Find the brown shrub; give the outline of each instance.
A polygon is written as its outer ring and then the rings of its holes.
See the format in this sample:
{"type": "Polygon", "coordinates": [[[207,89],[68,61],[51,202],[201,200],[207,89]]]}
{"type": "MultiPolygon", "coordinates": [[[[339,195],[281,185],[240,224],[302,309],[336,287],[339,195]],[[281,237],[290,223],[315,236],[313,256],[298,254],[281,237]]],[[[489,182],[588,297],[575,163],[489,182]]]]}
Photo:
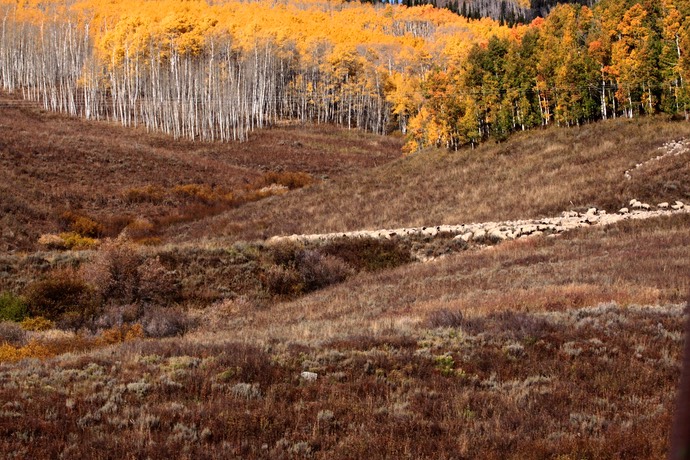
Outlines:
{"type": "Polygon", "coordinates": [[[269,247],[269,256],[274,264],[267,269],[264,274],[265,284],[270,293],[281,296],[292,296],[320,289],[341,282],[355,272],[346,262],[332,255],[325,255],[316,250],[304,249],[301,244],[290,242],[282,242],[269,247]]]}
{"type": "Polygon", "coordinates": [[[299,253],[304,250],[304,246],[300,243],[289,241],[280,241],[267,247],[267,253],[273,263],[283,266],[294,266],[299,253]]]}
{"type": "Polygon", "coordinates": [[[124,214],[115,214],[105,218],[103,221],[104,222],[105,232],[104,236],[111,237],[115,237],[119,235],[123,230],[136,219],[130,215],[124,214]]]}
{"type": "Polygon", "coordinates": [[[184,185],[178,185],[173,188],[173,193],[181,199],[189,199],[201,202],[202,203],[209,204],[215,202],[220,201],[224,198],[225,194],[216,190],[209,186],[204,184],[188,184],[184,185]]]}
{"type": "Polygon", "coordinates": [[[13,346],[21,346],[25,345],[26,341],[26,331],[18,324],[14,322],[10,321],[2,321],[0,324],[0,343],[5,343],[9,344],[13,346]]]}
{"type": "Polygon", "coordinates": [[[106,345],[121,343],[132,340],[135,340],[144,337],[144,331],[141,324],[127,324],[119,326],[115,326],[102,332],[97,341],[99,344],[106,345]]]}
{"type": "Polygon", "coordinates": [[[94,319],[99,307],[93,291],[74,269],[66,269],[51,273],[46,279],[32,283],[27,287],[26,296],[28,309],[31,316],[42,316],[50,320],[57,321],[62,327],[78,329],[94,319]]]}
{"type": "Polygon", "coordinates": [[[185,313],[179,309],[175,308],[167,308],[155,307],[146,312],[142,320],[143,329],[148,337],[160,338],[177,336],[181,336],[192,327],[192,323],[185,313]]]}
{"type": "Polygon", "coordinates": [[[141,188],[129,188],[123,192],[123,198],[128,203],[152,203],[157,204],[163,202],[166,193],[162,187],[154,185],[149,185],[141,188]]]}
{"type": "Polygon", "coordinates": [[[316,251],[312,250],[304,250],[299,253],[296,262],[296,267],[303,281],[304,289],[307,292],[324,288],[330,285],[342,282],[354,272],[352,268],[344,261],[334,256],[328,255],[323,255],[316,251]]]}
{"type": "Polygon", "coordinates": [[[54,234],[42,234],[39,238],[37,242],[41,247],[50,250],[63,250],[67,249],[66,245],[65,240],[58,235],[54,234]]]}
{"type": "Polygon", "coordinates": [[[261,176],[258,180],[248,187],[250,189],[259,189],[273,185],[277,185],[286,187],[291,190],[305,187],[314,183],[315,179],[310,174],[303,172],[269,172],[261,176]]]}
{"type": "Polygon", "coordinates": [[[138,294],[140,274],[138,269],[142,262],[142,258],[129,243],[115,240],[111,240],[104,243],[91,261],[85,264],[80,271],[84,280],[93,287],[95,292],[103,301],[110,302],[131,303],[137,300],[138,294]]]}
{"type": "Polygon", "coordinates": [[[392,268],[412,262],[413,259],[409,251],[399,244],[394,241],[371,238],[363,238],[359,239],[349,238],[342,238],[329,242],[318,250],[325,254],[337,257],[356,269],[372,272],[392,268]]]}
{"type": "Polygon", "coordinates": [[[101,237],[105,231],[105,227],[88,216],[67,210],[61,214],[60,219],[69,230],[85,237],[96,238],[101,237]]]}
{"type": "Polygon", "coordinates": [[[246,202],[258,201],[271,196],[278,195],[282,195],[288,192],[289,189],[287,187],[280,185],[273,184],[268,186],[261,188],[257,190],[252,190],[248,191],[241,196],[242,200],[246,202]]]}
{"type": "Polygon", "coordinates": [[[159,258],[148,258],[137,268],[138,278],[139,278],[138,299],[147,302],[151,302],[158,305],[167,305],[171,303],[180,300],[181,292],[181,288],[180,281],[176,272],[168,270],[164,267],[159,258]]]}
{"type": "Polygon", "coordinates": [[[138,322],[141,318],[144,312],[143,304],[137,303],[121,305],[107,305],[100,311],[93,327],[100,329],[108,329],[121,326],[127,324],[138,322]]]}
{"type": "Polygon", "coordinates": [[[284,296],[288,297],[298,295],[304,291],[304,282],[302,277],[298,271],[294,268],[280,265],[269,267],[265,272],[263,278],[266,288],[272,295],[284,296]]]}
{"type": "Polygon", "coordinates": [[[150,237],[155,234],[156,228],[153,222],[147,219],[143,218],[137,218],[128,223],[123,230],[125,236],[130,239],[135,240],[139,240],[150,237]]]}
{"type": "Polygon", "coordinates": [[[425,325],[430,328],[457,328],[462,326],[464,322],[464,317],[462,311],[458,310],[453,310],[444,308],[437,310],[435,310],[427,314],[425,321],[425,325]]]}

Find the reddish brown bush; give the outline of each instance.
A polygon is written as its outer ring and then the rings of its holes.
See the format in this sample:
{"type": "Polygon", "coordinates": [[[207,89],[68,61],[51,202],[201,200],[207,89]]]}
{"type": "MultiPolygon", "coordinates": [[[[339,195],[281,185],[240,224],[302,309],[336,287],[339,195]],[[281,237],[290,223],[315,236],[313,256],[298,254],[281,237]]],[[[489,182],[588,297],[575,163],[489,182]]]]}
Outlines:
{"type": "Polygon", "coordinates": [[[13,346],[22,346],[26,344],[26,332],[20,325],[15,322],[9,321],[2,321],[0,324],[0,343],[5,343],[9,344],[13,346]]]}
{"type": "Polygon", "coordinates": [[[354,273],[353,269],[346,263],[337,257],[329,255],[323,255],[316,251],[312,250],[304,250],[299,253],[296,262],[296,267],[303,281],[305,292],[314,291],[341,282],[354,273]]]}
{"type": "Polygon", "coordinates": [[[142,262],[142,258],[130,244],[120,241],[112,240],[104,243],[91,261],[85,264],[80,271],[84,280],[92,286],[98,296],[105,302],[131,303],[137,300],[140,276],[138,269],[142,262]]]}
{"type": "Polygon", "coordinates": [[[271,294],[281,296],[292,296],[300,294],[304,289],[303,279],[298,271],[291,267],[279,266],[270,266],[265,272],[263,277],[266,288],[271,294]]]}
{"type": "Polygon", "coordinates": [[[425,321],[425,325],[430,328],[457,328],[462,326],[464,322],[464,316],[460,310],[452,310],[444,308],[430,312],[427,316],[425,321]]]}
{"type": "Polygon", "coordinates": [[[289,241],[281,241],[267,247],[267,253],[273,263],[283,266],[294,266],[300,252],[304,250],[304,246],[298,243],[289,241]]]}
{"type": "Polygon", "coordinates": [[[93,320],[99,309],[99,305],[92,289],[79,275],[75,270],[67,269],[51,273],[48,277],[43,280],[32,283],[27,287],[26,294],[28,309],[31,316],[42,316],[50,320],[57,321],[62,327],[78,329],[93,320]]]}

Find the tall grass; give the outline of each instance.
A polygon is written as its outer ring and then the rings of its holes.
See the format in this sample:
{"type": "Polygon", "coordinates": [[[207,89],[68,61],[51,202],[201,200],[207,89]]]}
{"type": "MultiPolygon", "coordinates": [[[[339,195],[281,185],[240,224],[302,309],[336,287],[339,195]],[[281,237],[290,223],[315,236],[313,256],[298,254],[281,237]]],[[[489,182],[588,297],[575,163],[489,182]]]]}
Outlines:
{"type": "Polygon", "coordinates": [[[174,230],[179,240],[204,236],[228,240],[261,238],[277,235],[335,232],[354,230],[509,220],[558,215],[564,210],[585,209],[594,206],[615,212],[634,198],[653,204],[676,199],[690,201],[690,165],[686,154],[669,158],[634,171],[631,181],[623,176],[626,170],[661,154],[659,148],[668,141],[690,136],[688,124],[654,119],[640,120],[615,120],[572,128],[554,128],[517,135],[505,143],[486,145],[453,153],[441,150],[429,150],[365,172],[338,178],[303,191],[274,199],[269,202],[244,207],[202,222],[174,230]]]}

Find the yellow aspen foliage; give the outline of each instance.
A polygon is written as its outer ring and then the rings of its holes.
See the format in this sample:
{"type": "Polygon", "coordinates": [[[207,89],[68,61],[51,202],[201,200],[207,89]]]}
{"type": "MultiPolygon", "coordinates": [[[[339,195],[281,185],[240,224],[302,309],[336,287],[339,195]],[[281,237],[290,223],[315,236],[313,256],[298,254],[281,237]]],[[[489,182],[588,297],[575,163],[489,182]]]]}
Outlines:
{"type": "Polygon", "coordinates": [[[690,100],[686,86],[690,75],[690,4],[685,0],[653,2],[606,0],[592,6],[562,5],[528,25],[506,27],[490,19],[471,20],[429,5],[411,7],[330,0],[233,0],[207,1],[151,0],[137,3],[130,0],[0,0],[0,87],[42,102],[45,108],[162,131],[177,137],[208,140],[244,140],[248,132],[286,119],[342,125],[383,134],[396,129],[409,136],[409,146],[439,145],[454,148],[491,137],[501,142],[509,132],[552,123],[572,125],[603,118],[665,112],[689,115],[690,100]]]}

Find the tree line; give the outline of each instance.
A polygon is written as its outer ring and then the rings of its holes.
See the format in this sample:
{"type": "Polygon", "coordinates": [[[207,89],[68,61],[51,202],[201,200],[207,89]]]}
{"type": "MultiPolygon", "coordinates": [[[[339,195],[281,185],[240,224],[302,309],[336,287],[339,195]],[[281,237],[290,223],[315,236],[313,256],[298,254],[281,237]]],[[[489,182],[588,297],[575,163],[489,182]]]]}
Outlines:
{"type": "Polygon", "coordinates": [[[544,19],[538,18],[519,36],[490,38],[487,43],[473,45],[464,60],[434,69],[422,84],[425,102],[411,123],[409,150],[416,150],[428,145],[456,148],[490,139],[503,140],[512,132],[547,125],[571,126],[598,120],[620,117],[633,117],[663,113],[686,119],[690,118],[690,96],[687,85],[690,74],[690,1],[684,0],[602,0],[592,8],[575,5],[560,5],[544,19]]]}
{"type": "Polygon", "coordinates": [[[459,33],[454,39],[466,42],[485,40],[498,26],[492,22],[474,24],[445,12],[428,7],[409,9],[313,0],[289,1],[222,2],[155,0],[146,2],[85,0],[69,2],[0,0],[0,87],[10,91],[20,91],[29,99],[40,101],[48,109],[62,111],[92,119],[116,120],[127,126],[141,125],[180,137],[208,140],[244,140],[250,131],[284,120],[337,124],[383,134],[398,129],[405,131],[408,118],[418,110],[419,84],[431,69],[434,57],[441,59],[450,26],[459,33]]]}
{"type": "Polygon", "coordinates": [[[55,0],[0,0],[0,87],[40,102],[47,108],[93,119],[111,120],[192,139],[213,140],[244,140],[250,131],[286,120],[337,124],[383,134],[398,130],[408,137],[407,151],[416,151],[429,145],[457,148],[490,139],[503,139],[514,131],[549,125],[575,125],[601,119],[665,113],[687,118],[690,108],[686,81],[690,78],[690,0],[602,0],[594,6],[562,5],[528,25],[505,27],[490,19],[471,20],[431,6],[410,7],[317,0],[196,1],[152,0],[146,2],[86,0],[67,2],[55,0]]]}

